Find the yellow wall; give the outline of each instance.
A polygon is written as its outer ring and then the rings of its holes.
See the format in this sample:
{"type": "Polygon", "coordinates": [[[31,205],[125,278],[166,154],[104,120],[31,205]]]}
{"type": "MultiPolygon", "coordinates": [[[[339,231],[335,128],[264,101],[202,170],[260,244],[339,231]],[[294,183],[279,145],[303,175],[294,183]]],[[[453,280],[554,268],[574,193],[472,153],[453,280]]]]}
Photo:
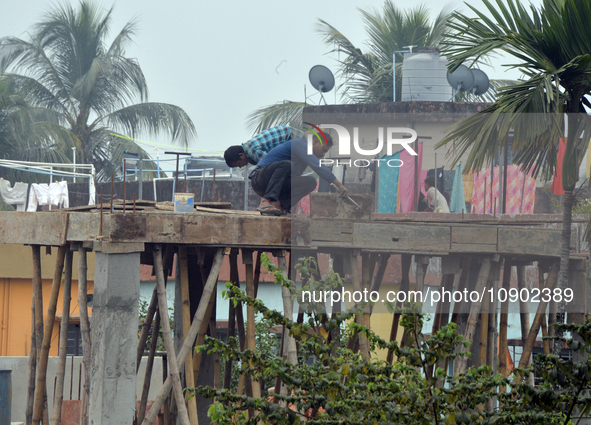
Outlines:
{"type": "MultiPolygon", "coordinates": [[[[29,246],[0,244],[0,356],[28,356],[31,342],[32,310],[32,250],[29,246]]],[[[47,312],[57,252],[57,248],[53,247],[51,256],[46,254],[45,247],[41,250],[43,301],[44,306],[43,311],[44,321],[47,312]]],[[[70,310],[70,316],[79,317],[78,302],[77,266],[78,257],[74,252],[73,265],[73,277],[70,310]]],[[[50,355],[54,356],[58,354],[59,328],[59,320],[56,320],[53,328],[50,355]]],[[[88,292],[93,293],[94,261],[94,254],[88,252],[88,292]]],[[[57,316],[62,317],[63,290],[60,290],[57,308],[57,316]]]]}

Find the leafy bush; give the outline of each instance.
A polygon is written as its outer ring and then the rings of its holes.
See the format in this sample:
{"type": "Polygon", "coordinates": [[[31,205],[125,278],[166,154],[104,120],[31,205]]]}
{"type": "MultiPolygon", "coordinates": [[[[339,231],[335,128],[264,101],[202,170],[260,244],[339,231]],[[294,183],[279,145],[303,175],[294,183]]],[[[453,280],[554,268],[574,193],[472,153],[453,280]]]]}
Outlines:
{"type": "MultiPolygon", "coordinates": [[[[407,334],[406,345],[402,347],[396,342],[387,342],[365,327],[353,321],[354,311],[329,316],[316,309],[308,308],[309,319],[301,324],[294,323],[279,312],[267,308],[260,300],[250,298],[236,286],[229,284],[224,296],[251,306],[267,321],[277,326],[285,326],[299,344],[299,354],[304,359],[293,366],[280,356],[248,350],[240,351],[235,337],[225,343],[209,337],[199,350],[218,353],[223,357],[245,365],[244,372],[256,381],[280,378],[285,388],[273,398],[255,398],[239,395],[235,390],[200,387],[190,390],[215,400],[208,413],[214,424],[298,424],[306,421],[310,424],[440,424],[569,424],[575,412],[580,415],[590,411],[591,397],[587,393],[590,385],[591,363],[559,359],[553,356],[540,356],[530,369],[516,371],[510,378],[494,374],[489,366],[473,367],[455,378],[446,373],[447,365],[458,356],[467,356],[468,343],[458,334],[454,322],[427,338],[421,332],[424,317],[420,312],[420,306],[407,306],[401,317],[401,323],[407,334]],[[334,331],[342,328],[347,339],[364,334],[368,339],[372,355],[368,358],[350,349],[338,338],[333,338],[334,331]],[[392,365],[376,358],[376,349],[390,349],[397,358],[392,365]],[[533,371],[542,377],[543,383],[533,388],[526,380],[517,380],[533,371]],[[491,399],[498,399],[502,406],[488,413],[482,407],[491,399]],[[507,386],[507,394],[501,391],[507,386]]],[[[560,325],[567,331],[580,334],[583,340],[564,339],[573,350],[583,353],[591,352],[591,321],[583,325],[560,325]]],[[[269,270],[275,274],[277,281],[297,295],[293,282],[287,280],[273,264],[268,264],[269,270]]],[[[324,283],[330,287],[341,279],[332,275],[311,284],[319,289],[324,283]]],[[[310,259],[303,263],[304,288],[310,287],[310,259]]]]}

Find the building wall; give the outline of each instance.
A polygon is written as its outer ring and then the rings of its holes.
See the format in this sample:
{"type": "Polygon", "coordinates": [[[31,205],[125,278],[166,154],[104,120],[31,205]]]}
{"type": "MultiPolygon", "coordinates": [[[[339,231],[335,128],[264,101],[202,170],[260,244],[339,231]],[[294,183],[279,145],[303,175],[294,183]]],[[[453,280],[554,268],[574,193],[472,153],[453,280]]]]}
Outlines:
{"type": "MultiPolygon", "coordinates": [[[[31,248],[27,246],[0,244],[0,298],[0,356],[28,356],[31,342],[32,310],[32,277],[33,269],[31,248]]],[[[57,249],[53,248],[49,256],[43,248],[41,254],[42,285],[43,299],[43,315],[45,320],[47,313],[57,253],[57,249]]],[[[79,318],[78,299],[78,256],[75,251],[73,258],[73,268],[72,291],[70,309],[70,317],[75,321],[79,318]]],[[[56,311],[56,320],[53,328],[50,352],[50,356],[56,356],[58,352],[59,330],[60,319],[62,315],[63,295],[63,288],[61,288],[56,311]]],[[[94,253],[88,253],[88,292],[93,293],[94,273],[94,253]]]]}

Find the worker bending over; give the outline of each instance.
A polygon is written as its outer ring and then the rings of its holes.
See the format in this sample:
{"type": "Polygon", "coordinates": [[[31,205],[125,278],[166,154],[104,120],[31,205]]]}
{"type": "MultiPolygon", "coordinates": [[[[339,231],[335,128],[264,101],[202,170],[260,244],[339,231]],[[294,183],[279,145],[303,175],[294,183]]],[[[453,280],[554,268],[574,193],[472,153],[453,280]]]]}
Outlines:
{"type": "Polygon", "coordinates": [[[274,148],[290,140],[303,138],[303,132],[294,128],[287,126],[277,126],[264,131],[241,145],[237,145],[231,146],[225,151],[224,156],[226,163],[229,167],[244,167],[249,163],[255,166],[269,152],[274,148]]]}
{"type": "Polygon", "coordinates": [[[341,198],[348,196],[348,191],[327,167],[320,164],[319,159],[324,157],[333,143],[331,136],[327,134],[324,143],[314,137],[313,142],[313,155],[307,154],[307,141],[303,139],[296,139],[290,140],[276,147],[266,154],[249,176],[253,190],[263,198],[257,210],[264,215],[285,215],[290,213],[290,209],[302,198],[311,192],[316,188],[316,179],[311,176],[301,176],[309,166],[320,178],[334,184],[339,189],[341,198]]]}

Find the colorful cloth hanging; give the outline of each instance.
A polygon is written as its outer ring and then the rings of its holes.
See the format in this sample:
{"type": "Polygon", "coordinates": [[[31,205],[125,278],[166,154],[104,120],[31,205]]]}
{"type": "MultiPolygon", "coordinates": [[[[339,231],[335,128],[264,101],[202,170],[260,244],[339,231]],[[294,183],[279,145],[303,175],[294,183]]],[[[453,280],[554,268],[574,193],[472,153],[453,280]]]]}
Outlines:
{"type": "Polygon", "coordinates": [[[474,176],[473,172],[468,174],[464,174],[463,176],[463,180],[464,196],[465,202],[472,202],[472,199],[474,191],[474,176]]]}
{"type": "MultiPolygon", "coordinates": [[[[533,214],[535,202],[535,179],[532,177],[533,169],[527,175],[519,169],[518,165],[509,165],[507,168],[507,183],[506,214],[533,214]]],[[[499,195],[499,178],[502,178],[503,168],[496,166],[493,171],[492,186],[491,183],[491,168],[484,169],[477,173],[474,173],[474,191],[472,200],[473,212],[479,214],[492,214],[495,204],[496,206],[494,212],[498,214],[502,209],[502,199],[499,195]]]]}
{"type": "Polygon", "coordinates": [[[555,172],[553,181],[551,187],[555,195],[562,195],[565,193],[562,184],[562,168],[563,160],[566,148],[566,138],[562,139],[562,137],[559,142],[559,145],[557,161],[557,166],[555,172]]]}
{"type": "MultiPolygon", "coordinates": [[[[400,167],[391,167],[387,166],[387,162],[393,160],[400,160],[400,152],[398,152],[393,155],[382,157],[383,161],[378,170],[379,174],[378,189],[378,213],[396,213],[397,199],[400,171],[400,167]]],[[[395,164],[398,162],[394,161],[391,164],[395,164]]]]}
{"type": "Polygon", "coordinates": [[[459,213],[466,212],[463,182],[461,161],[456,168],[455,173],[449,208],[451,212],[459,213]]]}
{"type": "Polygon", "coordinates": [[[422,171],[421,169],[423,149],[423,143],[419,141],[417,149],[418,158],[410,154],[404,149],[390,156],[383,156],[378,170],[379,174],[378,191],[378,213],[407,213],[414,210],[415,164],[415,158],[418,165],[418,172],[419,180],[417,184],[422,191],[422,171]],[[391,160],[396,160],[402,161],[403,166],[397,167],[391,167],[387,165],[388,161],[392,161],[393,166],[399,162],[391,160]]]}
{"type": "MultiPolygon", "coordinates": [[[[400,151],[400,160],[404,162],[401,168],[400,166],[400,182],[404,182],[399,185],[400,212],[401,213],[407,213],[414,210],[415,194],[414,196],[415,163],[415,157],[419,173],[416,175],[420,175],[422,160],[423,148],[423,144],[421,141],[418,145],[418,159],[405,150],[400,151]]],[[[421,186],[421,179],[416,183],[421,186]]]]}

